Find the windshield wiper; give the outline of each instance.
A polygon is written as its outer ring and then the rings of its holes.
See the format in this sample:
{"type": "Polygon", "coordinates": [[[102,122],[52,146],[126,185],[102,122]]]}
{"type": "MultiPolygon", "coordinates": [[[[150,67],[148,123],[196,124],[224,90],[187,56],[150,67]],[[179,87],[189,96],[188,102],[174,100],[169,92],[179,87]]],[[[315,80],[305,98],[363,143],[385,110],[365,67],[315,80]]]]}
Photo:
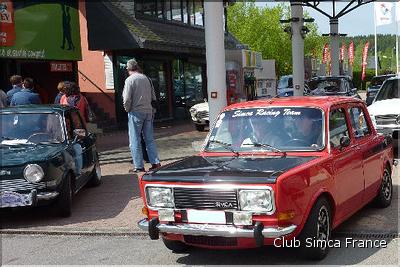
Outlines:
{"type": "Polygon", "coordinates": [[[232,148],[232,144],[226,143],[222,141],[216,140],[211,140],[208,142],[212,143],[216,143],[221,145],[228,150],[229,150],[233,153],[234,153],[237,158],[239,155],[239,153],[232,148]]]}
{"type": "Polygon", "coordinates": [[[257,147],[260,147],[267,148],[275,152],[282,153],[284,158],[285,156],[286,158],[287,152],[285,151],[283,151],[271,145],[263,143],[259,143],[255,142],[256,143],[246,144],[242,144],[245,145],[257,147]]]}

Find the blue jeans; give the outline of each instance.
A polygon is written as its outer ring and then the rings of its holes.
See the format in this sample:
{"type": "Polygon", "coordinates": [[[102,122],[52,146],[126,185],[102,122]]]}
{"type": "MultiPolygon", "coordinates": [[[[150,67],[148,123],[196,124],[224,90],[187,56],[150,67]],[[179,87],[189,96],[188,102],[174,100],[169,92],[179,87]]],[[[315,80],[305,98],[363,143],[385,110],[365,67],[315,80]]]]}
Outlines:
{"type": "Polygon", "coordinates": [[[153,133],[153,114],[151,113],[132,112],[128,112],[128,125],[129,141],[129,145],[131,152],[135,168],[144,168],[143,156],[142,152],[141,139],[141,134],[143,131],[143,135],[146,146],[146,149],[148,154],[149,160],[152,164],[156,164],[160,163],[158,156],[157,149],[154,138],[153,133]]]}

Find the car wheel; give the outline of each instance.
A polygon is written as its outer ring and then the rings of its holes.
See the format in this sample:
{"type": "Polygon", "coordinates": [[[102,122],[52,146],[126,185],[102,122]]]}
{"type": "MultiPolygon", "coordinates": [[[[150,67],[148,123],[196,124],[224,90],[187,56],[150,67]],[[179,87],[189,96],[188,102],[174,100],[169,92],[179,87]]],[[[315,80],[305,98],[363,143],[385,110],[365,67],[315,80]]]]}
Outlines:
{"type": "Polygon", "coordinates": [[[385,168],[385,169],[383,173],[381,185],[377,196],[375,200],[376,205],[381,208],[385,208],[389,206],[391,204],[393,192],[393,188],[391,174],[389,168],[385,168]]]}
{"type": "Polygon", "coordinates": [[[169,240],[164,238],[162,238],[164,245],[170,250],[177,253],[181,253],[187,251],[189,248],[189,246],[184,243],[180,241],[173,240],[169,240]]]}
{"type": "Polygon", "coordinates": [[[204,131],[205,127],[206,126],[202,125],[195,124],[195,126],[196,130],[201,132],[204,131]]]}
{"type": "Polygon", "coordinates": [[[63,182],[62,188],[60,194],[54,207],[57,215],[63,217],[67,217],[71,216],[72,206],[73,193],[71,176],[69,173],[65,178],[63,182]]]}
{"type": "Polygon", "coordinates": [[[102,177],[101,172],[100,163],[97,161],[95,164],[95,166],[91,174],[91,179],[90,177],[89,185],[95,187],[100,185],[102,181],[101,178],[102,177]]]}
{"type": "Polygon", "coordinates": [[[302,231],[300,235],[301,249],[302,254],[306,259],[315,260],[320,260],[326,257],[329,249],[327,245],[330,238],[331,230],[331,210],[330,205],[326,198],[319,198],[313,207],[306,222],[302,231]]]}

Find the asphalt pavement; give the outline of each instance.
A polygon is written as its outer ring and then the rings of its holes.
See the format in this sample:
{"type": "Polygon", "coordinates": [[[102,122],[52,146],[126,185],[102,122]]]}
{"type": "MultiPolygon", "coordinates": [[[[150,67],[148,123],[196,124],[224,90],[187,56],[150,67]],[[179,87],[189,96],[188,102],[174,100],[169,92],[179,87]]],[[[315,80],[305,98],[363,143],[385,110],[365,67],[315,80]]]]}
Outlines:
{"type": "Polygon", "coordinates": [[[365,265],[392,265],[399,266],[399,239],[386,239],[388,248],[372,248],[346,247],[346,239],[338,239],[342,246],[341,248],[333,248],[324,260],[317,262],[303,260],[298,250],[293,248],[283,248],[267,247],[245,250],[210,250],[194,248],[185,253],[173,253],[166,249],[160,240],[156,241],[138,237],[107,237],[85,236],[58,236],[2,235],[2,265],[15,265],[19,264],[30,265],[63,265],[67,264],[88,265],[109,265],[113,264],[146,265],[263,265],[277,264],[292,265],[365,265]]]}

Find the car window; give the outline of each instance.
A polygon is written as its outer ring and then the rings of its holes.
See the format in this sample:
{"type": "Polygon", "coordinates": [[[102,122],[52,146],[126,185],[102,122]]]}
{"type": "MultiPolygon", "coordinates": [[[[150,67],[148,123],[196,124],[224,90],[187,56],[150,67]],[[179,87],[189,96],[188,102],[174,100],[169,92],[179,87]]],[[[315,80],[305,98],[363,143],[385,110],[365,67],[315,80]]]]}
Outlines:
{"type": "Polygon", "coordinates": [[[345,113],[343,108],[337,108],[339,109],[332,110],[329,115],[329,127],[330,143],[331,147],[335,148],[340,146],[340,139],[344,136],[345,136],[349,137],[349,133],[348,128],[346,121],[345,113]]]}
{"type": "Polygon", "coordinates": [[[361,138],[369,134],[370,134],[370,128],[366,120],[365,114],[361,107],[353,107],[349,109],[350,121],[352,129],[353,135],[354,133],[355,138],[361,138]]]}
{"type": "Polygon", "coordinates": [[[387,99],[400,98],[399,87],[400,80],[396,80],[398,79],[394,80],[386,81],[378,93],[378,94],[376,97],[375,101],[385,100],[387,99]]]}

